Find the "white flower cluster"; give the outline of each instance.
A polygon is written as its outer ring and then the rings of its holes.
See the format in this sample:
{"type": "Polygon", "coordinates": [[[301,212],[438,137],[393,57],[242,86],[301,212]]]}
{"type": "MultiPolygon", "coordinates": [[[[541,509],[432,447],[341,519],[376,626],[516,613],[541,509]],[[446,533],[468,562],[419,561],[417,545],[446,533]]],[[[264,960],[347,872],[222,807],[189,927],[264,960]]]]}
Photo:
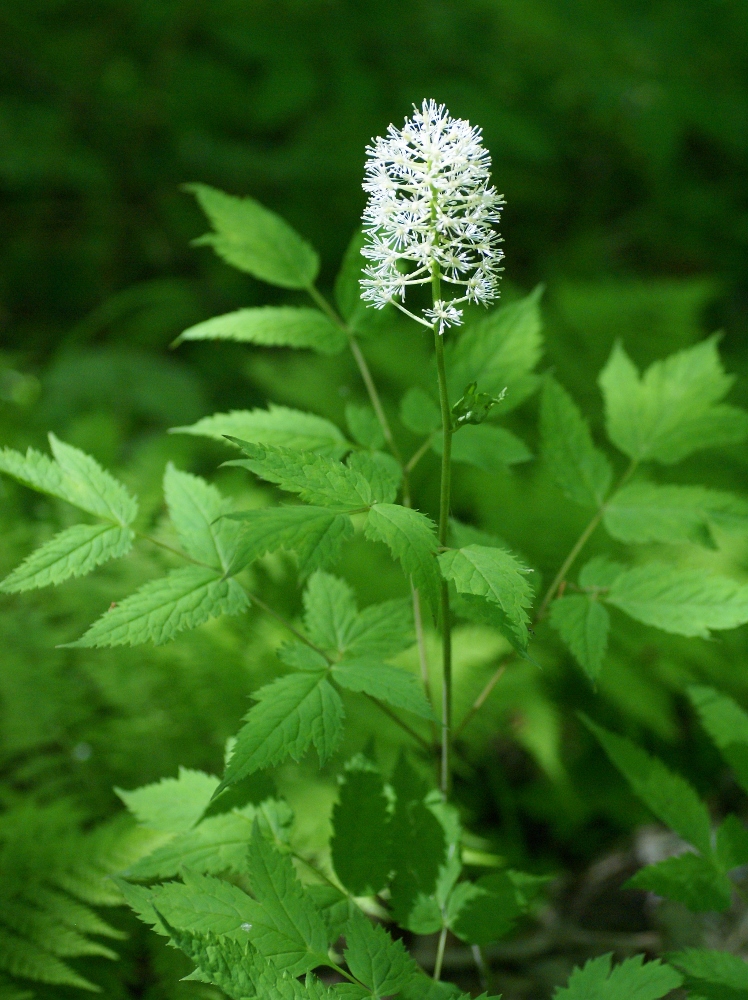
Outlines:
{"type": "Polygon", "coordinates": [[[363,187],[369,197],[363,216],[366,241],[361,253],[368,261],[361,284],[363,300],[380,309],[390,302],[424,325],[442,330],[462,322],[461,302],[488,303],[498,297],[499,264],[504,255],[498,246],[501,241],[495,229],[504,200],[490,184],[490,156],[481,143],[481,132],[466,121],[452,118],[444,106],[425,100],[400,131],[390,124],[386,138],[378,137],[367,149],[368,159],[363,187]],[[436,273],[440,290],[443,284],[457,286],[454,299],[439,298],[419,317],[402,306],[408,286],[431,284],[436,273]]]}

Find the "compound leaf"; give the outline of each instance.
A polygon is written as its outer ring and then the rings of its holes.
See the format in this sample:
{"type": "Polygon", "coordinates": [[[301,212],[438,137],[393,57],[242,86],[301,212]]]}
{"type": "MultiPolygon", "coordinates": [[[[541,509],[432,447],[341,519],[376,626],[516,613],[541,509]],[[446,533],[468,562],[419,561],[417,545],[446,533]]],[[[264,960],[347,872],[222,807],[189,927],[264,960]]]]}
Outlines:
{"type": "Polygon", "coordinates": [[[411,577],[414,585],[428,599],[435,614],[438,606],[439,598],[439,572],[436,559],[437,541],[433,522],[425,515],[413,509],[390,503],[379,503],[369,511],[364,531],[369,540],[384,542],[402,566],[405,573],[411,577]]]}
{"type": "Polygon", "coordinates": [[[607,649],[607,644],[610,625],[610,617],[606,609],[600,602],[581,595],[569,595],[553,601],[550,610],[550,623],[559,633],[562,639],[592,681],[596,680],[601,670],[607,649]]]}
{"type": "Polygon", "coordinates": [[[168,882],[151,890],[148,898],[151,906],[175,928],[200,933],[210,932],[221,935],[229,935],[237,940],[246,940],[246,925],[251,926],[258,915],[259,907],[256,901],[228,881],[207,875],[195,874],[184,868],[183,873],[183,882],[168,882]]]}
{"type": "Polygon", "coordinates": [[[179,767],[178,778],[165,778],[160,781],[129,791],[115,789],[116,793],[139,823],[152,829],[169,833],[182,833],[192,828],[200,819],[208,806],[219,783],[217,778],[200,771],[179,767]]]}
{"type": "Polygon", "coordinates": [[[635,461],[655,460],[667,464],[675,463],[699,449],[743,441],[748,435],[748,413],[720,402],[735,380],[724,372],[717,349],[717,338],[713,337],[655,363],[641,377],[621,345],[617,343],[599,379],[605,402],[606,422],[609,439],[625,454],[635,461]]]}
{"type": "Polygon", "coordinates": [[[356,602],[350,586],[344,581],[327,573],[317,571],[310,578],[303,599],[305,612],[304,622],[308,635],[315,644],[330,652],[343,653],[348,643],[348,638],[357,618],[356,602]]]}
{"type": "Polygon", "coordinates": [[[550,376],[546,376],[541,399],[540,424],[544,460],[561,490],[571,499],[584,506],[600,508],[611,484],[612,469],[606,456],[594,445],[588,426],[571,397],[561,385],[550,376]]]}
{"type": "Polygon", "coordinates": [[[354,692],[362,692],[394,707],[403,709],[426,719],[433,721],[435,717],[426,699],[420,682],[414,675],[401,668],[385,664],[371,657],[360,657],[352,658],[348,656],[332,666],[331,673],[333,678],[338,685],[354,692]]]}
{"type": "Polygon", "coordinates": [[[654,815],[685,840],[692,844],[707,857],[711,857],[711,825],[708,811],[692,787],[684,778],[671,772],[659,759],[652,757],[627,739],[610,732],[583,717],[586,724],[597,738],[613,763],[627,780],[635,793],[654,815]]]}
{"type": "Polygon", "coordinates": [[[62,531],[32,553],[0,583],[0,592],[15,593],[58,584],[69,578],[83,576],[110,559],[122,557],[130,551],[135,536],[130,528],[107,524],[92,525],[76,525],[62,531]]]}
{"type": "Polygon", "coordinates": [[[611,954],[606,954],[590,960],[581,968],[576,968],[570,976],[566,987],[558,987],[554,993],[553,1000],[658,1000],[682,984],[682,977],[673,969],[657,960],[645,963],[642,955],[633,956],[611,969],[611,954]]]}
{"type": "Polygon", "coordinates": [[[410,980],[424,975],[407,952],[402,942],[393,940],[382,925],[374,925],[359,911],[354,911],[344,930],[346,942],[345,958],[352,975],[370,989],[373,997],[379,999],[397,994],[410,980]]]}
{"type": "Polygon", "coordinates": [[[236,811],[209,817],[194,828],[178,834],[171,840],[130,866],[125,873],[126,877],[137,880],[166,879],[176,877],[185,866],[195,873],[216,875],[231,870],[241,874],[246,868],[246,854],[252,831],[252,821],[236,811]]]}
{"type": "Polygon", "coordinates": [[[731,629],[748,622],[748,585],[699,569],[679,569],[662,563],[654,562],[627,570],[619,575],[612,583],[605,599],[637,620],[675,634],[708,638],[710,629],[731,629]]]}
{"type": "Polygon", "coordinates": [[[353,656],[365,655],[386,659],[411,646],[413,641],[413,608],[412,601],[408,599],[395,599],[371,605],[360,612],[347,634],[346,651],[353,656]]]}
{"type": "Polygon", "coordinates": [[[353,525],[349,516],[324,507],[304,506],[284,507],[280,506],[239,512],[228,515],[228,519],[242,522],[242,531],[229,572],[234,574],[261,556],[282,549],[294,552],[297,556],[301,573],[305,574],[335,561],[343,543],[353,535],[353,525]]]}
{"type": "Polygon", "coordinates": [[[271,403],[268,409],[236,410],[203,418],[192,425],[172,428],[170,433],[182,433],[208,437],[227,443],[226,438],[231,437],[253,442],[289,448],[299,451],[306,451],[336,459],[342,458],[350,449],[351,445],[336,425],[323,417],[271,403]]]}
{"type": "Polygon", "coordinates": [[[223,517],[232,509],[232,504],[223,498],[216,487],[197,476],[177,470],[169,461],[164,476],[164,493],[170,517],[185,553],[225,574],[231,565],[241,534],[239,526],[223,517]]]}
{"type": "Polygon", "coordinates": [[[204,321],[189,328],[180,335],[177,341],[214,340],[228,340],[264,346],[311,349],[325,355],[338,354],[347,344],[346,335],[319,310],[307,307],[279,306],[265,306],[252,308],[245,308],[204,321]]]}
{"type": "Polygon", "coordinates": [[[222,579],[214,570],[197,566],[190,566],[172,571],[164,577],[150,582],[102,615],[78,641],[69,643],[67,647],[110,647],[122,645],[134,646],[150,641],[157,645],[163,644],[183,630],[197,627],[213,617],[225,614],[238,614],[246,609],[248,601],[244,590],[233,579],[222,579]]]}
{"type": "Polygon", "coordinates": [[[263,687],[253,695],[257,702],[246,716],[246,724],[240,731],[219,790],[233,784],[261,768],[277,765],[290,757],[298,761],[313,743],[323,764],[334,751],[341,739],[344,710],[340,697],[323,672],[307,671],[284,676],[263,687]]]}
{"type": "Polygon", "coordinates": [[[286,288],[305,289],[312,285],[318,273],[319,261],[316,252],[280,217],[251,198],[238,198],[203,184],[189,184],[184,188],[194,194],[215,230],[195,241],[196,245],[211,245],[219,256],[231,265],[263,281],[286,288]]]}

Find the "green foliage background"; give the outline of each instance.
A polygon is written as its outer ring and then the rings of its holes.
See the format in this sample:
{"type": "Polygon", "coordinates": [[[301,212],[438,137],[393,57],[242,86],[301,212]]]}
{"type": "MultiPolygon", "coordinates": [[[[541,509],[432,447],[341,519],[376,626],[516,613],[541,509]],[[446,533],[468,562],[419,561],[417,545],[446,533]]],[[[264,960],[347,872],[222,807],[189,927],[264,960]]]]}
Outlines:
{"type": "MultiPolygon", "coordinates": [[[[602,410],[595,378],[618,337],[640,367],[721,328],[726,368],[740,377],[730,399],[747,404],[748,103],[745,83],[748,11],[738,0],[675,2],[524,0],[271,0],[105,0],[32,0],[0,7],[0,444],[41,447],[48,428],[115,470],[158,520],[164,462],[212,476],[224,450],[163,432],[215,411],[282,401],[341,420],[345,404],[364,397],[348,357],[313,360],[226,344],[167,347],[186,326],[241,306],[296,300],[225,267],[211,251],[188,246],[206,224],[180,184],[197,180],[256,198],[287,218],[322,253],[322,287],[330,286],[364,204],[360,185],[365,143],[427,95],[483,127],[498,187],[505,193],[506,302],[545,282],[546,368],[552,368],[599,430],[602,410]]],[[[160,649],[56,650],[110,604],[168,565],[169,556],[144,554],[53,591],[2,598],[0,605],[0,794],[5,805],[74,803],[73,824],[105,819],[119,809],[111,786],[132,788],[187,766],[220,772],[225,741],[237,728],[250,692],[271,676],[279,631],[255,615],[221,620],[160,649]]],[[[596,693],[563,651],[541,670],[522,664],[498,687],[484,719],[465,735],[473,772],[457,788],[473,826],[516,863],[577,872],[645,816],[575,718],[580,708],[653,748],[718,806],[735,798],[682,695],[687,683],[705,680],[748,702],[746,628],[708,642],[670,638],[622,619],[596,693]]],[[[584,519],[531,464],[497,475],[462,469],[456,480],[455,513],[495,531],[547,577],[584,527],[584,519]]],[[[3,574],[65,522],[65,510],[4,480],[0,502],[3,574]]],[[[145,989],[161,997],[179,959],[128,924],[133,934],[118,969],[95,957],[83,963],[113,996],[145,989]]],[[[402,353],[402,330],[367,339],[366,352],[391,407],[420,375],[428,352],[419,340],[402,353]]],[[[671,480],[745,491],[748,463],[745,447],[693,457],[669,473],[671,480]]],[[[354,549],[343,568],[362,604],[403,593],[401,579],[385,557],[354,549]]],[[[458,641],[457,701],[465,707],[496,661],[495,639],[476,630],[458,641]]],[[[316,817],[334,791],[301,768],[284,771],[283,784],[316,844],[327,831],[316,817]]],[[[272,559],[261,570],[265,598],[292,616],[300,607],[289,566],[272,559]]],[[[360,749],[371,731],[388,736],[375,715],[353,708],[344,756],[360,749]]],[[[258,506],[270,495],[225,469],[216,477],[224,490],[258,506]]],[[[511,416],[509,424],[537,453],[535,399],[511,416]]],[[[739,574],[748,569],[748,546],[710,554],[711,564],[739,574]]],[[[415,478],[427,509],[437,509],[431,458],[415,478]]]]}

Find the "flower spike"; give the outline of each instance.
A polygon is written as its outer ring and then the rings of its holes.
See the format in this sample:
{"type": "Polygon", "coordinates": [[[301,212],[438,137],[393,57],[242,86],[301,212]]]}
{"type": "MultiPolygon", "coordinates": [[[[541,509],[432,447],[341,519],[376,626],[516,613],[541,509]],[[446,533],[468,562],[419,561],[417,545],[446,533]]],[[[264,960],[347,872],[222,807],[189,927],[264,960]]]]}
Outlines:
{"type": "Polygon", "coordinates": [[[431,283],[436,274],[440,285],[454,286],[459,293],[451,299],[441,297],[422,313],[421,322],[443,334],[444,328],[461,324],[463,311],[457,307],[464,302],[487,304],[498,297],[499,264],[503,257],[495,227],[505,200],[490,183],[490,157],[481,140],[481,131],[464,120],[452,118],[445,107],[432,100],[423,102],[400,131],[390,124],[386,137],[376,138],[368,149],[363,188],[369,197],[363,216],[366,241],[361,253],[368,261],[361,284],[363,300],[380,309],[390,302],[417,318],[402,307],[408,286],[431,283]]]}

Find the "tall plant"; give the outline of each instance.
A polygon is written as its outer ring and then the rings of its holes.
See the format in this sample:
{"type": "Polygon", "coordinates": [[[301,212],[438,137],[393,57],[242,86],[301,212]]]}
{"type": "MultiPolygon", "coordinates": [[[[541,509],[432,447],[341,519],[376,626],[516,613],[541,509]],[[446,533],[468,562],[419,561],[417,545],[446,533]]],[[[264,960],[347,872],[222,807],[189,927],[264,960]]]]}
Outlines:
{"type": "MultiPolygon", "coordinates": [[[[179,340],[229,340],[334,353],[351,350],[371,405],[347,408],[348,435],[324,417],[280,406],[213,415],[179,431],[228,441],[243,456],[229,460],[302,502],[240,511],[203,479],[168,465],[163,490],[177,545],[140,525],[136,500],[89,456],[50,435],[52,453],[2,451],[0,469],[28,486],[72,504],[95,521],[67,528],[31,555],[1,585],[7,593],[56,584],[128,553],[136,542],[160,546],[184,563],[113,606],[71,646],[92,647],[162,643],[221,614],[239,614],[253,605],[283,624],[290,640],[277,651],[284,673],[252,695],[255,703],[229,749],[223,779],[193,771],[120,796],[139,822],[157,833],[157,846],[128,869],[120,887],[137,914],[194,960],[193,978],[218,985],[231,997],[401,997],[418,1000],[460,995],[458,987],[441,981],[448,935],[472,946],[482,977],[487,975],[481,948],[507,934],[533,909],[547,879],[511,869],[469,850],[450,788],[458,736],[482,708],[513,657],[529,659],[532,630],[547,618],[592,681],[603,667],[613,607],[646,624],[680,635],[701,636],[748,622],[748,586],[672,557],[589,560],[573,582],[570,570],[599,524],[619,543],[712,544],[713,535],[748,528],[748,505],[738,497],[700,486],[661,485],[641,475],[645,464],[675,464],[695,450],[742,440],[748,435],[748,415],[722,401],[730,386],[713,338],[653,365],[642,377],[619,344],[600,376],[609,439],[630,461],[615,485],[611,460],[597,446],[573,399],[549,374],[543,379],[540,428],[545,463],[565,495],[589,511],[589,521],[534,610],[531,568],[485,533],[450,518],[450,484],[454,460],[490,469],[528,459],[529,450],[495,418],[527,398],[539,384],[540,322],[537,293],[462,324],[464,304],[489,305],[497,296],[501,252],[495,227],[503,201],[489,182],[489,159],[478,132],[431,101],[369,149],[363,236],[357,234],[335,285],[335,306],[317,290],[318,256],[285,222],[250,199],[238,199],[200,184],[190,186],[214,227],[203,239],[229,264],[281,288],[309,293],[313,304],[242,309],[191,327],[179,340]],[[343,696],[367,698],[400,727],[404,746],[392,774],[383,775],[370,748],[350,759],[341,771],[328,861],[299,848],[288,803],[258,790],[257,773],[303,757],[313,744],[323,767],[340,747],[345,715],[343,696]],[[399,421],[422,440],[406,460],[359,343],[371,330],[372,305],[390,322],[393,305],[434,337],[432,392],[415,385],[403,397],[399,421]],[[486,623],[506,640],[506,656],[456,727],[452,717],[451,627],[456,619],[486,623]],[[358,608],[350,586],[329,572],[356,534],[386,545],[407,579],[412,596],[358,608]],[[260,559],[279,550],[294,553],[304,588],[302,622],[285,620],[257,591],[247,570],[260,559]],[[438,525],[415,507],[410,474],[430,448],[441,454],[438,525]],[[437,937],[429,976],[387,927],[437,937]],[[441,705],[433,695],[425,635],[434,626],[442,635],[441,705]],[[420,677],[390,661],[414,642],[419,649],[420,677]]],[[[680,808],[697,812],[692,842],[706,856],[698,877],[717,886],[711,898],[730,905],[729,871],[742,863],[746,846],[732,823],[725,850],[711,851],[707,817],[691,789],[652,760],[593,726],[606,749],[657,815],[669,822],[680,808]],[[659,780],[668,806],[651,792],[659,780]]],[[[693,975],[700,985],[723,982],[692,956],[669,965],[634,958],[613,969],[608,956],[594,960],[573,975],[562,997],[660,997],[693,975]]],[[[683,899],[695,861],[659,873],[655,891],[683,899]]]]}

